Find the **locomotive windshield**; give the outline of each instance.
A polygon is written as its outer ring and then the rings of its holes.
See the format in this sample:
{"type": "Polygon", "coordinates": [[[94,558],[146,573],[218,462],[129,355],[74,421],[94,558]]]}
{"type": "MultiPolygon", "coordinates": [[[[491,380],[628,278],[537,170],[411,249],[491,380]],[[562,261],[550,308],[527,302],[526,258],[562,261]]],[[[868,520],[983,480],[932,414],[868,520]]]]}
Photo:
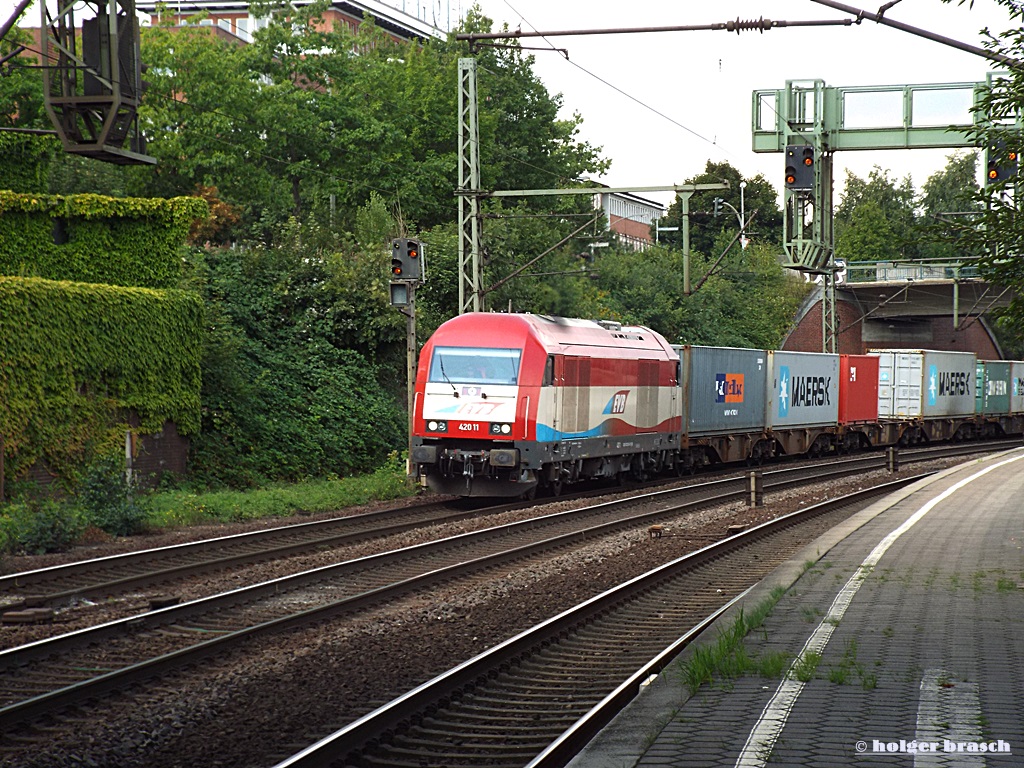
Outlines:
{"type": "Polygon", "coordinates": [[[429,378],[429,382],[505,385],[517,385],[520,364],[521,350],[516,349],[456,347],[434,347],[429,378]]]}

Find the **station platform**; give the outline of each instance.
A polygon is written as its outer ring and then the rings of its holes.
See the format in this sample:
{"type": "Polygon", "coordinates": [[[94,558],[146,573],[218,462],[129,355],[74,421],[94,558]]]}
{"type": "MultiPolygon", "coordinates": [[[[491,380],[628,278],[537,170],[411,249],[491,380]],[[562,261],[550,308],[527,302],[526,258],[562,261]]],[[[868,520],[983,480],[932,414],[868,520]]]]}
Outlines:
{"type": "Polygon", "coordinates": [[[574,768],[663,768],[667,766],[742,768],[781,766],[970,766],[1024,766],[1024,448],[961,464],[918,482],[868,507],[803,549],[750,592],[697,643],[709,643],[734,623],[741,608],[746,616],[782,587],[787,589],[764,622],[743,641],[749,670],[730,679],[717,674],[691,695],[677,664],[671,665],[570,764],[574,768]]]}

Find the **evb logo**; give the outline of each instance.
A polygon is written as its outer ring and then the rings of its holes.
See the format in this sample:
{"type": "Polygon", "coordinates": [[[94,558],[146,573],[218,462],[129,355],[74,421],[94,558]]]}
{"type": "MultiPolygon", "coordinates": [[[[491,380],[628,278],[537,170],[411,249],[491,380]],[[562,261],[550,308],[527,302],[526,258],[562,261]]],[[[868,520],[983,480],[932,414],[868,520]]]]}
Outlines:
{"type": "Polygon", "coordinates": [[[625,413],[626,406],[629,390],[621,390],[613,395],[603,411],[603,414],[621,414],[625,413]]]}

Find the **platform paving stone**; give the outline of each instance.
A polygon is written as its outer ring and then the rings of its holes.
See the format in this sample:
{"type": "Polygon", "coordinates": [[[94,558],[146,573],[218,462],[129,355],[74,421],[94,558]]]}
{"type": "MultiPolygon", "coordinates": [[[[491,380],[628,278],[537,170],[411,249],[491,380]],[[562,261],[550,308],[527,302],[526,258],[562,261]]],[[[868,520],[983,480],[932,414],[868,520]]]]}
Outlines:
{"type": "MultiPolygon", "coordinates": [[[[766,766],[1024,766],[1024,502],[1024,464],[1023,460],[995,469],[942,501],[892,544],[863,582],[825,647],[813,678],[805,683],[767,760],[766,766]],[[873,743],[911,742],[921,734],[940,741],[1008,741],[1014,753],[979,755],[873,754],[873,743]],[[858,752],[857,741],[867,743],[867,753],[858,752]]],[[[705,685],[689,699],[677,669],[664,672],[664,684],[678,688],[677,704],[663,709],[660,720],[651,722],[646,746],[634,760],[615,763],[649,768],[668,766],[732,768],[752,729],[781,681],[752,675],[705,685]]],[[[751,657],[779,651],[794,659],[869,551],[935,495],[997,460],[971,463],[936,480],[863,525],[809,567],[782,598],[762,627],[748,635],[744,648],[751,657]]]]}

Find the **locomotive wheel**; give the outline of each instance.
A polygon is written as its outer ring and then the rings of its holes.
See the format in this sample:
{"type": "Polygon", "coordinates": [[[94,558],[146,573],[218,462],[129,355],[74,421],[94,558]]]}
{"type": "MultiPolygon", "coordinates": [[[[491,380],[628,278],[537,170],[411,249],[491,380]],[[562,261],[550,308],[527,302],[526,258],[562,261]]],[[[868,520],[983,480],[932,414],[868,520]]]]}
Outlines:
{"type": "Polygon", "coordinates": [[[563,491],[564,485],[562,480],[554,480],[549,485],[549,490],[552,497],[557,497],[561,495],[563,491]]]}
{"type": "Polygon", "coordinates": [[[523,492],[520,496],[521,499],[528,501],[532,501],[536,498],[537,490],[537,486],[535,485],[528,490],[523,492]]]}

